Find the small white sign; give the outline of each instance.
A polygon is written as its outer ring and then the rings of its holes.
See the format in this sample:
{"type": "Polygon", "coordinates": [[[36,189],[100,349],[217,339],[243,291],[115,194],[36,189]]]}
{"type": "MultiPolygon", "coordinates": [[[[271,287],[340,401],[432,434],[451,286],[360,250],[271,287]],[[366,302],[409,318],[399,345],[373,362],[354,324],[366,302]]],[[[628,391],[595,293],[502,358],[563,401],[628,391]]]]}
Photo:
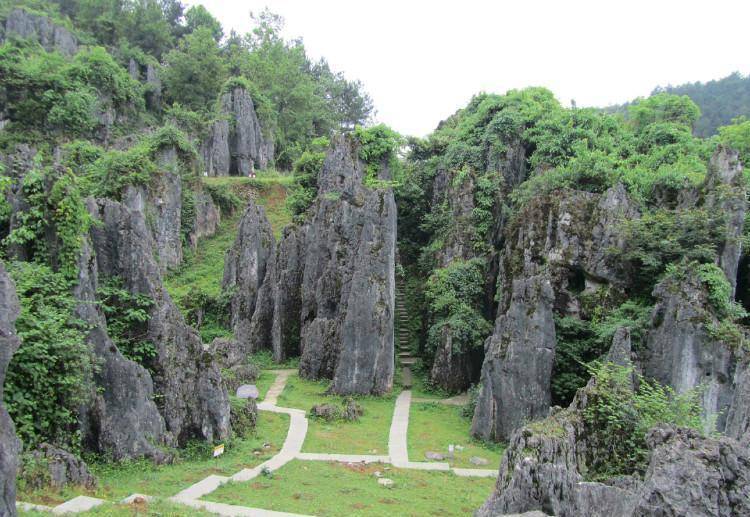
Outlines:
{"type": "Polygon", "coordinates": [[[219,445],[214,447],[213,452],[213,457],[217,457],[223,454],[225,449],[224,443],[219,445]]]}

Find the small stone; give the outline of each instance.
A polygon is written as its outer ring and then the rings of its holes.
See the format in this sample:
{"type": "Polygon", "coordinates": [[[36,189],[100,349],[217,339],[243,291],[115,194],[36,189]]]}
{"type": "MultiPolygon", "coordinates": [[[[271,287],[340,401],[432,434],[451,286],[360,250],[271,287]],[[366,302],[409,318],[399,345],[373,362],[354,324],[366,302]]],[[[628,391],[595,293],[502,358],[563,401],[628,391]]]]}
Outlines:
{"type": "Polygon", "coordinates": [[[375,477],[379,478],[382,477],[382,473],[380,471],[376,471],[373,473],[375,477]]]}
{"type": "Polygon", "coordinates": [[[378,484],[384,487],[389,488],[393,487],[394,483],[394,481],[388,478],[379,478],[378,480],[378,484]]]}
{"type": "Polygon", "coordinates": [[[267,449],[271,448],[271,444],[266,442],[266,443],[263,444],[263,448],[266,449],[267,449]]]}
{"type": "Polygon", "coordinates": [[[257,399],[259,396],[259,392],[258,387],[254,385],[245,384],[238,387],[236,393],[236,397],[244,399],[257,399]]]}
{"type": "Polygon", "coordinates": [[[445,458],[444,455],[433,451],[428,451],[425,453],[425,457],[430,460],[434,460],[439,461],[443,460],[445,458]]]}
{"type": "Polygon", "coordinates": [[[489,463],[490,462],[486,459],[481,457],[474,456],[469,459],[469,462],[473,464],[478,466],[483,465],[488,465],[489,463]]]}
{"type": "Polygon", "coordinates": [[[464,450],[464,446],[460,445],[455,445],[455,450],[460,452],[464,450]]]}

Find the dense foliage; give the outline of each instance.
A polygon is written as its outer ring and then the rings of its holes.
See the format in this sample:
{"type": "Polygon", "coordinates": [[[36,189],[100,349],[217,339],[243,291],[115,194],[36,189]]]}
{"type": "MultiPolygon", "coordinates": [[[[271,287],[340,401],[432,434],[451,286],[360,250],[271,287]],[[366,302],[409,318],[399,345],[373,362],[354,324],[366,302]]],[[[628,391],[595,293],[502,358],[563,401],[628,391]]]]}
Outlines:
{"type": "Polygon", "coordinates": [[[632,367],[619,366],[611,363],[594,363],[590,372],[595,382],[588,396],[588,404],[583,413],[587,436],[594,450],[598,451],[595,457],[588,458],[588,468],[587,477],[592,480],[604,480],[620,475],[643,474],[648,464],[649,449],[646,444],[646,433],[657,424],[671,424],[703,431],[704,427],[699,391],[693,390],[678,394],[671,388],[643,378],[635,374],[632,367]]]}
{"type": "Polygon", "coordinates": [[[100,279],[100,284],[97,290],[97,296],[99,304],[106,318],[108,334],[122,354],[126,357],[148,368],[151,360],[156,356],[156,350],[153,344],[147,339],[148,323],[150,316],[149,312],[154,303],[152,299],[142,294],[133,294],[124,288],[121,279],[115,277],[106,279],[100,279]]]}
{"type": "Polygon", "coordinates": [[[73,281],[43,264],[34,262],[15,262],[9,264],[8,270],[15,283],[22,310],[16,323],[16,329],[22,344],[11,360],[6,379],[4,399],[25,449],[30,450],[43,441],[74,449],[79,446],[77,434],[77,418],[79,409],[90,395],[92,360],[85,339],[87,328],[75,314],[76,301],[72,295],[73,281]]]}

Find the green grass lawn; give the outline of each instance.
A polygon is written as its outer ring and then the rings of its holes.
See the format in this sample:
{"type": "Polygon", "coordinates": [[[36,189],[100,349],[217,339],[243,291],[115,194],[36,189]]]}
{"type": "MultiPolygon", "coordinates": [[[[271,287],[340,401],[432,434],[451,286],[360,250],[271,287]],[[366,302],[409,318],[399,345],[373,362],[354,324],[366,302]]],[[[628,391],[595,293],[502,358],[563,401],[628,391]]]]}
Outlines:
{"type": "MultiPolygon", "coordinates": [[[[88,516],[129,517],[139,516],[168,517],[183,517],[189,515],[191,516],[202,517],[214,516],[215,514],[196,509],[162,500],[155,500],[151,502],[134,505],[105,504],[86,512],[80,513],[75,515],[88,516]]],[[[19,511],[19,515],[27,517],[50,517],[51,513],[34,511],[27,512],[19,511]]]]}
{"type": "Polygon", "coordinates": [[[251,468],[267,460],[280,450],[286,437],[289,425],[289,419],[287,415],[261,411],[255,433],[227,444],[226,452],[218,458],[213,458],[211,448],[203,446],[192,450],[183,451],[184,459],[177,459],[173,465],[156,466],[146,460],[115,464],[93,462],[89,465],[92,472],[99,480],[99,486],[94,490],[88,491],[79,487],[69,488],[56,492],[48,488],[34,492],[24,492],[20,490],[17,499],[21,501],[54,506],[78,495],[87,495],[113,501],[117,501],[134,493],[138,493],[160,497],[169,497],[211,474],[229,476],[245,468],[251,468]],[[262,447],[266,443],[271,444],[269,448],[262,447]]]}
{"type": "Polygon", "coordinates": [[[412,403],[408,431],[408,445],[409,457],[411,461],[430,461],[425,458],[425,452],[432,451],[447,455],[449,444],[464,446],[463,451],[455,451],[453,460],[446,458],[444,462],[449,462],[453,467],[494,469],[498,468],[504,446],[500,444],[485,443],[474,439],[470,437],[471,420],[461,415],[461,407],[432,403],[412,403]],[[487,465],[479,466],[471,464],[469,459],[475,456],[490,460],[487,465]]]}
{"type": "Polygon", "coordinates": [[[423,516],[427,515],[458,516],[470,515],[481,506],[492,491],[495,481],[491,478],[461,478],[450,472],[437,472],[394,469],[382,464],[352,465],[312,461],[307,462],[295,460],[274,473],[272,477],[260,477],[248,483],[229,483],[203,498],[212,501],[272,510],[326,516],[423,516]],[[374,471],[381,471],[384,476],[394,481],[395,485],[391,488],[380,487],[374,471]]]}
{"type": "MultiPolygon", "coordinates": [[[[303,452],[313,452],[386,455],[388,451],[388,438],[395,401],[395,395],[388,395],[381,397],[354,397],[364,407],[364,415],[356,422],[335,421],[330,423],[310,418],[307,437],[303,445],[303,452]]],[[[301,379],[296,374],[288,378],[286,387],[279,397],[277,405],[309,411],[313,405],[322,403],[341,404],[343,397],[325,395],[329,382],[318,382],[301,379]]]]}

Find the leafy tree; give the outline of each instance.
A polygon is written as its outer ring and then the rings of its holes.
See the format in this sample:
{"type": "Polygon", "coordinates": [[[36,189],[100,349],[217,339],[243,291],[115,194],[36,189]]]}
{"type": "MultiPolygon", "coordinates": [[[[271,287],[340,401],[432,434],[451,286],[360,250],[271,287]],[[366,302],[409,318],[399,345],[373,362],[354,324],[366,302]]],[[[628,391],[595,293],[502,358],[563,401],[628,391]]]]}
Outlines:
{"type": "Polygon", "coordinates": [[[217,97],[226,76],[226,69],[220,55],[219,48],[209,28],[201,27],[181,40],[177,48],[169,52],[165,57],[166,66],[163,73],[163,82],[166,87],[166,94],[171,101],[178,102],[184,106],[199,110],[205,110],[217,97]]]}
{"type": "Polygon", "coordinates": [[[218,42],[222,39],[224,34],[220,22],[209,13],[203,5],[197,5],[189,8],[185,15],[186,29],[190,34],[200,28],[208,28],[210,31],[214,39],[218,42]]]}
{"type": "Polygon", "coordinates": [[[672,122],[684,125],[691,129],[700,116],[700,108],[686,95],[681,96],[664,93],[660,93],[638,101],[628,107],[628,115],[636,130],[641,131],[650,124],[658,122],[672,122]]]}

